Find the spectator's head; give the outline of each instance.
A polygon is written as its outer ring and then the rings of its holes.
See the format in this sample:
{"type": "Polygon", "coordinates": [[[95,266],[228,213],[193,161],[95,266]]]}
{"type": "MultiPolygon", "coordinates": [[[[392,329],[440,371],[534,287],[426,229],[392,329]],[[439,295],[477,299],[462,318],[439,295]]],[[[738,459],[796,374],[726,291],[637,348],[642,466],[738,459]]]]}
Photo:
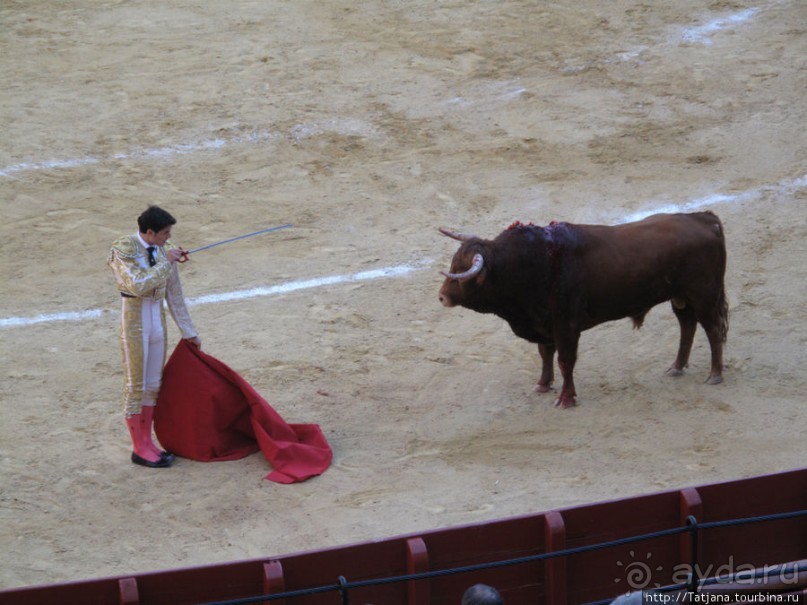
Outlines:
{"type": "Polygon", "coordinates": [[[462,598],[461,605],[503,605],[503,601],[499,592],[493,587],[483,584],[477,584],[468,588],[465,592],[462,598]]]}

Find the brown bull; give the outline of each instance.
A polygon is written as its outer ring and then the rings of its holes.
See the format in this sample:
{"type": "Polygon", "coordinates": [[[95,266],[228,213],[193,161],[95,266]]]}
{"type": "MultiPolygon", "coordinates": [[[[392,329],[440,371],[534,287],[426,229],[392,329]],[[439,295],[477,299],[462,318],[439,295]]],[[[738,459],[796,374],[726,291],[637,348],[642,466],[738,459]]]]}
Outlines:
{"type": "Polygon", "coordinates": [[[689,214],[658,214],[637,222],[614,226],[555,223],[545,227],[515,223],[492,240],[458,234],[441,228],[441,233],[462,242],[438,295],[444,307],[462,306],[481,313],[493,313],[506,320],[516,335],[538,345],[543,368],[535,390],[549,392],[554,378],[554,357],[556,350],[563,383],[556,404],[563,408],[575,405],[574,367],[581,332],[604,322],[630,317],[638,329],[651,307],[669,300],[682,329],[677,357],[666,374],[679,377],[687,365],[698,322],[704,328],[711,348],[711,369],[707,382],[714,385],[722,382],[723,348],[728,329],[728,307],[724,289],[726,251],[723,229],[719,218],[709,211],[689,214]]]}

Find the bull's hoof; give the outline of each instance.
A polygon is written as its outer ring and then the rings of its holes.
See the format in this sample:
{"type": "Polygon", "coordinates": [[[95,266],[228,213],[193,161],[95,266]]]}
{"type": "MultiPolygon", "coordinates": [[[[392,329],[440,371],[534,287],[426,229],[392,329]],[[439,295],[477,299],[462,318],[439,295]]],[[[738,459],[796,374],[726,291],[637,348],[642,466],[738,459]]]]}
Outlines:
{"type": "Polygon", "coordinates": [[[674,366],[672,366],[667,370],[665,374],[666,376],[675,377],[679,377],[684,375],[684,371],[681,369],[674,366]]]}
{"type": "Polygon", "coordinates": [[[546,384],[537,383],[534,388],[533,390],[537,393],[546,393],[552,391],[551,384],[544,385],[546,384]]]}
{"type": "Polygon", "coordinates": [[[722,376],[718,375],[710,375],[708,379],[706,380],[706,384],[713,385],[722,384],[723,380],[722,376]]]}
{"type": "Polygon", "coordinates": [[[563,409],[574,407],[577,405],[574,397],[562,397],[562,396],[555,400],[554,405],[556,407],[563,409]]]}

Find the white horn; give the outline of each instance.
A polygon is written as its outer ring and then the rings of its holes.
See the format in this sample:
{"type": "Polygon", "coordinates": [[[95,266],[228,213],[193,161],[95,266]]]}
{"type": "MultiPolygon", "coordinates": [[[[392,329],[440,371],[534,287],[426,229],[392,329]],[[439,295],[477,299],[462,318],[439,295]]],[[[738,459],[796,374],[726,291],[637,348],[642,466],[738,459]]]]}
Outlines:
{"type": "Polygon", "coordinates": [[[441,274],[450,279],[462,281],[469,279],[480,273],[484,265],[484,257],[478,253],[473,256],[473,262],[471,268],[462,273],[457,273],[441,272],[441,274]]]}
{"type": "Polygon", "coordinates": [[[441,227],[438,228],[439,232],[446,236],[459,241],[466,241],[475,237],[475,236],[458,233],[448,229],[441,227]]]}

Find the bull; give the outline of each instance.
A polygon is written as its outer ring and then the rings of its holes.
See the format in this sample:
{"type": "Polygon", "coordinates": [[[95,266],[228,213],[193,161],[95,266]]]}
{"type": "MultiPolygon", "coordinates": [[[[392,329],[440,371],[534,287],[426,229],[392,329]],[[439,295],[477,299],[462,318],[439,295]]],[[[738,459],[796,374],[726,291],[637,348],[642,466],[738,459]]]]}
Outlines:
{"type": "Polygon", "coordinates": [[[676,358],[666,374],[679,377],[687,366],[698,323],[704,328],[711,350],[711,369],[706,383],[722,383],[723,349],[728,330],[728,307],[724,286],[726,255],[724,231],[720,219],[712,212],[653,215],[643,220],[614,226],[553,223],[545,227],[516,222],[492,240],[461,234],[441,227],[439,232],[462,243],[453,258],[438,297],[445,307],[461,306],[480,313],[492,313],[507,321],[515,335],[537,345],[542,364],[541,374],[535,388],[539,392],[550,392],[554,379],[554,358],[556,351],[563,384],[555,405],[565,409],[577,403],[573,375],[581,332],[605,322],[629,317],[639,329],[651,308],[669,300],[680,325],[680,342],[676,358]]]}

